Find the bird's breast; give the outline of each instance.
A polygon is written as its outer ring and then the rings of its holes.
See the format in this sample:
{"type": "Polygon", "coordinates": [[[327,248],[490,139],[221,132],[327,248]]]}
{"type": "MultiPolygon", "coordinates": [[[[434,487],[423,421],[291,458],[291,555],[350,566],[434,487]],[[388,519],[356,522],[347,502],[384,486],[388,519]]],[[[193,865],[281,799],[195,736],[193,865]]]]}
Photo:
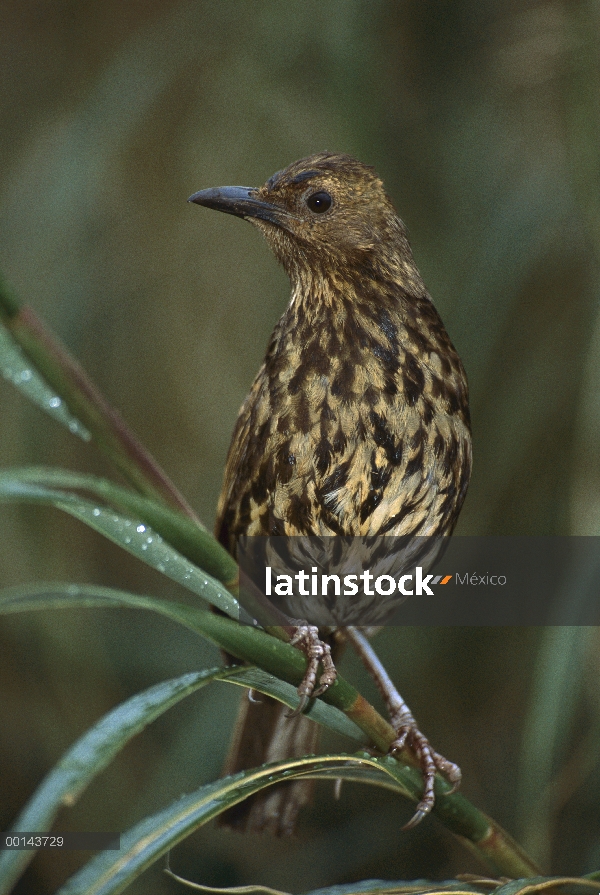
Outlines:
{"type": "Polygon", "coordinates": [[[265,360],[239,416],[230,451],[219,513],[229,533],[302,535],[431,534],[451,530],[465,494],[470,470],[470,442],[466,380],[460,361],[428,297],[418,314],[400,316],[392,304],[342,299],[335,306],[322,303],[317,314],[302,314],[300,304],[293,302],[274,332],[265,360]]]}

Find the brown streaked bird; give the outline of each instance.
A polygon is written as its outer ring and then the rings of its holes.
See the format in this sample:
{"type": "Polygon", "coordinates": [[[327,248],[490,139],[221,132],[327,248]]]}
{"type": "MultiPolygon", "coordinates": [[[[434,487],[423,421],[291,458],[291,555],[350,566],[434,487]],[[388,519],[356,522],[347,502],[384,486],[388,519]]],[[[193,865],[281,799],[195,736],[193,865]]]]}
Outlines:
{"type": "MultiPolygon", "coordinates": [[[[190,201],[247,219],[260,230],[291,279],[291,299],[268,344],[265,360],[241,409],[232,438],[217,515],[217,538],[235,555],[237,539],[243,535],[451,535],[465,497],[471,470],[471,441],[466,373],[415,265],[404,226],[373,169],[348,155],[322,152],[296,162],[274,175],[260,188],[222,187],[194,193],[190,201]]],[[[302,715],[286,720],[282,705],[269,700],[258,703],[244,701],[226,772],[316,751],[316,726],[302,715]]],[[[229,820],[233,827],[291,833],[299,808],[308,800],[307,781],[298,781],[237,806],[229,820]]],[[[399,739],[413,750],[424,772],[425,792],[414,819],[418,820],[433,806],[433,778],[437,768],[458,786],[460,770],[433,750],[397,693],[391,695],[379,676],[399,739]]],[[[321,685],[332,682],[326,668],[321,685]]]]}

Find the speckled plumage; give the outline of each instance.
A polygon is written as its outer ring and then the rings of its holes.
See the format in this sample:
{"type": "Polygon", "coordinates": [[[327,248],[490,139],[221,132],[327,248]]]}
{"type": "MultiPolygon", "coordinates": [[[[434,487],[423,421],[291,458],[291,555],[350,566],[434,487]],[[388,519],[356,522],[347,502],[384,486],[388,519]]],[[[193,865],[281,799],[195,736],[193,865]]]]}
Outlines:
{"type": "MultiPolygon", "coordinates": [[[[291,300],[270,338],[265,360],[241,409],[232,437],[217,515],[216,536],[234,554],[241,535],[449,535],[454,528],[468,485],[472,461],[466,373],[416,268],[404,227],[374,170],[347,155],[324,152],[299,161],[273,176],[259,189],[232,187],[201,191],[191,201],[243,217],[259,228],[291,279],[291,300]],[[323,210],[309,207],[315,196],[326,196],[331,204],[323,210]]],[[[244,702],[226,772],[315,750],[315,725],[302,716],[282,722],[281,705],[267,699],[259,704],[244,702]]],[[[240,829],[266,829],[279,834],[291,833],[299,807],[307,801],[307,782],[299,781],[282,790],[277,788],[228,812],[228,823],[240,829]]],[[[408,712],[417,755],[429,746],[408,712]]],[[[427,769],[433,805],[433,774],[445,759],[427,769]]]]}
{"type": "Polygon", "coordinates": [[[261,229],[291,278],[291,302],[273,332],[263,364],[242,407],[233,434],[218,511],[217,535],[232,550],[239,535],[297,535],[450,534],[469,485],[471,457],[467,382],[464,369],[415,266],[404,227],[373,170],[345,155],[323,153],[295,163],[269,180],[258,192],[261,198],[286,210],[289,230],[254,217],[249,220],[261,229]],[[302,206],[304,196],[325,189],[335,201],[329,212],[316,216],[302,206]]]}

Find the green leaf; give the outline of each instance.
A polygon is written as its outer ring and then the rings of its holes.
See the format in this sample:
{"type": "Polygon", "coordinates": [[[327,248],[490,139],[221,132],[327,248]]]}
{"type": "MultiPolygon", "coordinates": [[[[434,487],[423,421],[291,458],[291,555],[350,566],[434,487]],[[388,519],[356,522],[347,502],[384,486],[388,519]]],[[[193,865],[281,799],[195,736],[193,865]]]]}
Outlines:
{"type": "MultiPolygon", "coordinates": [[[[35,380],[35,386],[28,396],[49,412],[60,411],[55,416],[88,441],[92,437],[97,446],[103,450],[132,486],[145,495],[160,499],[199,523],[197,516],[152,456],[132,432],[116,410],[112,408],[76,360],[28,306],[22,307],[0,277],[0,328],[9,338],[2,340],[9,378],[18,385],[35,380]]],[[[0,369],[2,364],[0,351],[0,369]]]]}
{"type": "MultiPolygon", "coordinates": [[[[573,732],[580,703],[577,695],[585,689],[589,657],[595,646],[596,630],[593,626],[548,626],[543,632],[534,670],[528,709],[523,727],[519,775],[517,814],[523,845],[543,866],[550,863],[553,828],[563,796],[556,786],[556,770],[573,752],[573,732]]],[[[591,737],[586,751],[589,774],[596,763],[595,737],[591,737]]],[[[570,581],[566,587],[570,591],[574,583],[570,581]]],[[[574,601],[574,595],[569,592],[568,597],[574,601]]],[[[581,745],[586,740],[580,734],[581,745]]]]}
{"type": "Polygon", "coordinates": [[[21,349],[9,331],[0,323],[0,374],[15,386],[31,401],[86,442],[92,438],[89,430],[71,413],[62,399],[37,370],[34,365],[21,349]]]}
{"type": "MultiPolygon", "coordinates": [[[[256,668],[238,666],[191,673],[159,684],[131,698],[110,712],[71,747],[42,783],[12,826],[10,832],[28,831],[45,832],[50,830],[60,808],[73,806],[94,777],[104,769],[129,740],[172,706],[198,689],[216,681],[231,683],[256,690],[273,697],[295,708],[299,702],[295,689],[256,668]]],[[[0,895],[6,895],[34,856],[35,850],[16,850],[0,852],[0,895]]],[[[336,731],[359,741],[364,738],[361,731],[338,710],[315,701],[309,716],[336,731]]]]}
{"type": "MultiPolygon", "coordinates": [[[[393,881],[377,879],[371,879],[349,884],[343,884],[322,888],[306,893],[306,895],[380,895],[384,893],[388,895],[464,895],[491,895],[489,880],[485,879],[480,887],[457,880],[438,882],[426,880],[402,881],[393,881]]],[[[266,893],[266,895],[289,895],[287,893],[258,885],[237,886],[224,888],[206,886],[192,882],[179,876],[168,867],[164,869],[169,876],[191,889],[213,895],[252,895],[252,893],[266,893]]]]}
{"type": "MultiPolygon", "coordinates": [[[[218,669],[196,673],[191,673],[159,684],[133,697],[112,710],[72,746],[41,784],[11,828],[11,832],[34,830],[41,833],[49,831],[60,808],[64,806],[72,807],[93,778],[103,770],[130,739],[177,702],[214,680],[236,672],[218,669]]],[[[35,850],[0,851],[0,895],[6,895],[35,855],[35,850]]]]}
{"type": "MultiPolygon", "coordinates": [[[[242,666],[234,676],[228,678],[226,682],[254,690],[276,699],[293,709],[297,708],[299,701],[297,689],[291,685],[271,675],[259,668],[242,666]]],[[[360,728],[345,715],[333,706],[329,706],[316,698],[305,712],[305,716],[342,735],[351,738],[360,743],[366,744],[368,739],[360,728]]]]}
{"type": "Polygon", "coordinates": [[[52,487],[53,482],[65,476],[73,481],[88,482],[90,477],[78,477],[58,472],[54,475],[46,470],[21,470],[0,472],[0,501],[48,504],[66,512],[78,519],[144,562],[237,620],[240,616],[239,603],[223,585],[198,567],[171,546],[138,516],[132,516],[101,506],[74,493],[52,487]]]}
{"type": "Polygon", "coordinates": [[[118,853],[106,851],[98,855],[62,886],[56,895],[117,895],[160,857],[201,826],[232,806],[265,788],[278,782],[304,777],[318,778],[322,776],[358,780],[361,776],[361,769],[369,770],[362,782],[371,783],[375,782],[372,772],[378,770],[382,783],[386,776],[391,780],[391,787],[401,794],[406,794],[407,788],[402,779],[401,768],[393,759],[376,759],[365,753],[355,755],[340,754],[288,760],[230,776],[201,787],[191,795],[185,796],[162,811],[142,821],[121,837],[121,848],[118,853]]]}
{"type": "MultiPolygon", "coordinates": [[[[240,642],[246,639],[255,641],[257,636],[268,647],[274,646],[278,654],[289,655],[301,667],[305,661],[300,653],[292,647],[248,626],[238,625],[203,609],[99,586],[49,583],[0,590],[0,614],[63,608],[113,608],[126,607],[153,611],[204,636],[226,649],[232,649],[236,644],[230,640],[217,639],[218,631],[223,627],[238,633],[240,642]]],[[[294,709],[298,706],[298,695],[294,686],[258,668],[242,666],[230,675],[231,668],[222,669],[220,673],[214,672],[214,678],[255,690],[275,698],[294,709]]],[[[365,742],[365,735],[341,710],[320,700],[314,700],[305,713],[308,717],[338,733],[360,742],[365,742]]]]}
{"type": "Polygon", "coordinates": [[[562,895],[597,895],[598,885],[586,878],[568,877],[548,877],[540,876],[526,879],[511,880],[494,890],[494,895],[534,895],[534,893],[548,893],[549,890],[562,895]]]}
{"type": "MultiPolygon", "coordinates": [[[[295,708],[299,698],[292,687],[254,668],[235,667],[185,675],[180,678],[162,683],[132,698],[108,714],[72,747],[41,785],[10,831],[34,830],[44,832],[50,829],[58,811],[63,806],[73,806],[92,778],[103,770],[131,738],[157,717],[181,699],[203,686],[214,681],[223,681],[254,689],[279,699],[295,708]]],[[[0,858],[0,895],[7,893],[33,856],[34,852],[27,851],[3,852],[0,858]]],[[[310,712],[311,718],[355,739],[361,739],[361,732],[339,711],[316,701],[310,712]]],[[[29,600],[26,608],[43,608],[43,601],[29,600]]],[[[4,609],[9,607],[11,601],[4,601],[4,609]]],[[[92,604],[88,597],[85,605],[92,604]]]]}
{"type": "MultiPolygon", "coordinates": [[[[306,657],[288,643],[281,641],[250,625],[244,625],[202,607],[133,594],[125,591],[94,586],[84,586],[52,582],[6,589],[0,592],[0,614],[37,609],[90,607],[117,608],[122,606],[154,611],[200,634],[231,654],[296,686],[302,681],[306,668],[306,657]]],[[[339,675],[337,680],[322,697],[325,702],[332,703],[343,711],[358,699],[358,692],[339,675]]]]}
{"type": "MultiPolygon", "coordinates": [[[[201,634],[233,655],[268,672],[292,685],[297,685],[302,680],[306,666],[306,658],[288,643],[284,643],[262,631],[202,608],[97,587],[54,584],[10,589],[0,592],[0,613],[27,610],[84,606],[107,607],[126,606],[154,611],[201,634]]],[[[449,786],[443,779],[436,779],[436,802],[433,812],[452,832],[470,841],[474,849],[495,872],[515,878],[535,875],[538,868],[501,827],[479,811],[460,793],[448,794],[449,786]]],[[[333,706],[348,715],[383,752],[393,738],[395,732],[341,675],[309,712],[321,711],[315,707],[320,703],[324,704],[323,722],[340,730],[329,711],[333,706]]],[[[390,765],[384,769],[391,778],[402,768],[402,780],[397,776],[396,783],[416,801],[422,790],[422,778],[418,771],[390,760],[390,765]]],[[[360,775],[364,783],[371,772],[363,766],[360,775]]],[[[277,696],[282,692],[275,683],[272,691],[263,690],[277,696]]],[[[344,776],[351,780],[354,772],[347,768],[344,776]]],[[[325,777],[332,769],[323,768],[320,774],[325,777]]],[[[292,705],[291,693],[288,689],[289,700],[292,705]]]]}
{"type": "MultiPolygon", "coordinates": [[[[0,593],[0,612],[82,605],[89,606],[128,606],[156,611],[201,634],[233,655],[270,673],[292,685],[299,684],[305,673],[306,659],[298,650],[261,630],[234,621],[226,617],[202,608],[144,597],[110,589],[49,584],[32,589],[18,588],[0,593]],[[59,594],[49,595],[54,587],[59,589],[59,594]]],[[[517,878],[534,875],[538,868],[501,827],[477,809],[460,793],[449,794],[449,784],[438,777],[436,781],[436,802],[433,813],[456,834],[470,841],[475,849],[494,871],[517,878]]],[[[371,742],[384,751],[394,737],[394,731],[342,676],[338,675],[337,681],[318,699],[343,711],[367,734],[371,742]]],[[[412,792],[420,794],[422,787],[421,774],[413,768],[406,767],[404,785],[412,792]]]]}
{"type": "MultiPolygon", "coordinates": [[[[60,489],[62,498],[69,491],[74,502],[78,502],[82,492],[93,496],[101,505],[105,504],[147,523],[176,549],[186,557],[220,581],[230,581],[237,576],[237,562],[200,523],[154,499],[146,497],[106,479],[87,474],[81,474],[55,468],[29,467],[10,469],[0,473],[0,482],[4,482],[5,492],[17,500],[22,490],[25,496],[31,492],[26,488],[22,489],[18,486],[37,486],[41,489],[60,489]]],[[[2,489],[0,485],[0,500],[2,497],[2,489]]]]}

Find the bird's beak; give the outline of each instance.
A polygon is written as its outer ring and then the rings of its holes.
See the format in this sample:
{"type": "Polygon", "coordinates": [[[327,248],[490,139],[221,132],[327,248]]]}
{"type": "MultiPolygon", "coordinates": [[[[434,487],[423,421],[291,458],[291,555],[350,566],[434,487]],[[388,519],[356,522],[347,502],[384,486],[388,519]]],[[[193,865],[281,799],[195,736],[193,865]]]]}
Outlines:
{"type": "Polygon", "coordinates": [[[258,196],[258,190],[254,188],[235,186],[224,186],[226,187],[211,188],[200,191],[191,196],[187,201],[244,218],[257,218],[282,226],[282,218],[289,216],[284,210],[273,204],[261,200],[258,196]]]}

